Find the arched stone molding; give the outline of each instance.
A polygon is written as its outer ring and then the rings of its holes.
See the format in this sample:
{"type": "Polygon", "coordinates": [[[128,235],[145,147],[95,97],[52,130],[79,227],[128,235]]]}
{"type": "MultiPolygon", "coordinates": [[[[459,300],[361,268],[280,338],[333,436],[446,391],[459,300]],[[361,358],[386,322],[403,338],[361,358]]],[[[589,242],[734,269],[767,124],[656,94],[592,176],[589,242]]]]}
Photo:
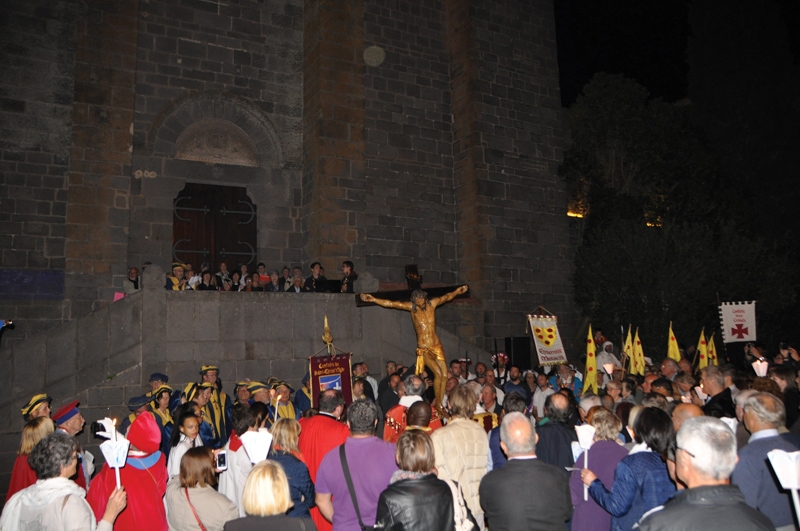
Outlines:
{"type": "Polygon", "coordinates": [[[189,94],[174,101],[162,110],[147,135],[148,140],[144,151],[148,155],[175,156],[175,144],[181,134],[194,123],[204,120],[220,120],[229,122],[243,130],[256,147],[261,162],[261,167],[282,167],[284,163],[283,148],[274,126],[266,115],[257,107],[247,100],[228,93],[220,92],[202,92],[189,94]]]}
{"type": "Polygon", "coordinates": [[[299,260],[298,238],[294,235],[297,215],[294,200],[301,186],[300,171],[285,163],[281,137],[267,116],[252,102],[227,93],[205,92],[190,94],[176,100],[164,109],[149,130],[146,145],[134,151],[132,162],[132,202],[129,247],[129,263],[157,262],[165,268],[171,261],[173,200],[188,182],[246,187],[249,198],[258,206],[258,256],[273,267],[299,260]]]}

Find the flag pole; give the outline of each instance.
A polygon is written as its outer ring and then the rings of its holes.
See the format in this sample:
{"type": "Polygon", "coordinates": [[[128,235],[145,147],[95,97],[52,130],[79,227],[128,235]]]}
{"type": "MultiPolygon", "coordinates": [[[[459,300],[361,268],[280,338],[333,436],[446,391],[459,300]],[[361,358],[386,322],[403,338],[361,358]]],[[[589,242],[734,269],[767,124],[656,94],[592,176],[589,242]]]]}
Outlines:
{"type": "MultiPolygon", "coordinates": [[[[727,364],[729,360],[727,353],[727,348],[726,343],[724,339],[725,337],[724,332],[722,328],[723,323],[720,323],[720,327],[721,337],[723,343],[724,359],[727,364]]],[[[721,312],[720,308],[721,304],[719,294],[720,293],[716,292],[717,302],[717,310],[721,312]]],[[[800,519],[800,513],[798,513],[798,519],[800,519]]],[[[747,361],[746,356],[745,357],[745,361],[747,361]]],[[[718,363],[719,366],[719,360],[718,363]]]]}

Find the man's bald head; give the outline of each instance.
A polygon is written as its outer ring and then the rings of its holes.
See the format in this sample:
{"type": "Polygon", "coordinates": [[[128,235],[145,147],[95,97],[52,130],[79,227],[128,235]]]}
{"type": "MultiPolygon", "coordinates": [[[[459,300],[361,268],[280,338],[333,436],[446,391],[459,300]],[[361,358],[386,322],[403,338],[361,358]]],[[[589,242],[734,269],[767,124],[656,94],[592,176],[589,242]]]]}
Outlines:
{"type": "Polygon", "coordinates": [[[673,409],[672,417],[674,429],[676,433],[681,427],[685,421],[691,418],[699,417],[704,415],[702,409],[697,405],[689,403],[680,403],[673,409]]]}
{"type": "Polygon", "coordinates": [[[570,403],[568,398],[559,393],[556,393],[547,397],[545,407],[545,413],[550,421],[566,423],[570,416],[570,403]]]}
{"type": "Polygon", "coordinates": [[[428,427],[432,416],[432,408],[426,401],[417,401],[408,408],[406,417],[408,426],[415,426],[428,427]]]}
{"type": "Polygon", "coordinates": [[[509,458],[520,456],[530,456],[535,455],[535,450],[537,438],[534,426],[528,417],[521,413],[517,412],[513,412],[505,415],[501,424],[500,435],[502,448],[504,449],[509,458]]]}

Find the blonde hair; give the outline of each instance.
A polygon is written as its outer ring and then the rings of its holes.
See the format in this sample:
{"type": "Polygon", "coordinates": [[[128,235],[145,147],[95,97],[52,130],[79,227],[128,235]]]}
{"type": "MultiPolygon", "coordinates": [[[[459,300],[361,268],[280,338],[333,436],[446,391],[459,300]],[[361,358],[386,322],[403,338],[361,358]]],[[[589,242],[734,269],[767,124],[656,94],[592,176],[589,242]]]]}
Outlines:
{"type": "Polygon", "coordinates": [[[22,430],[20,446],[17,453],[19,455],[29,455],[34,446],[47,435],[55,431],[55,427],[54,423],[50,417],[37,417],[28,422],[22,430]]]}
{"type": "Polygon", "coordinates": [[[434,449],[433,444],[429,436],[424,432],[420,430],[411,430],[403,433],[398,440],[396,448],[396,458],[400,469],[420,473],[430,473],[435,465],[434,449]]]}
{"type": "Polygon", "coordinates": [[[277,447],[284,451],[294,453],[299,453],[298,440],[301,429],[299,422],[295,419],[279,418],[270,430],[273,436],[273,444],[277,447]]]}
{"type": "Polygon", "coordinates": [[[242,505],[246,513],[253,516],[269,516],[285,513],[293,504],[291,499],[287,476],[279,463],[269,460],[264,460],[253,467],[247,478],[242,497],[242,505]]]}
{"type": "Polygon", "coordinates": [[[448,401],[448,406],[453,416],[456,417],[471,419],[475,412],[478,400],[476,396],[466,385],[462,384],[451,390],[448,401]]]}

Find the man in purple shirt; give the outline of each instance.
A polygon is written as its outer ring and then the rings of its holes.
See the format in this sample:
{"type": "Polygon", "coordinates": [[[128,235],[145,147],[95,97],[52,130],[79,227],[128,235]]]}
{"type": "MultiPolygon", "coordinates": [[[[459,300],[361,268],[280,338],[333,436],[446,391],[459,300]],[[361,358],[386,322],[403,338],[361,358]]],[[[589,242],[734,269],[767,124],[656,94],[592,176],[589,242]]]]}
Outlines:
{"type": "MultiPolygon", "coordinates": [[[[362,520],[365,526],[375,525],[378,500],[380,495],[389,485],[392,474],[397,470],[395,458],[395,445],[381,440],[374,435],[378,419],[377,408],[373,402],[366,399],[354,401],[347,413],[347,423],[350,430],[350,436],[344,444],[346,457],[362,520]]],[[[315,501],[320,511],[333,525],[333,531],[360,531],[360,527],[345,479],[338,445],[324,456],[317,474],[315,501]]]]}

